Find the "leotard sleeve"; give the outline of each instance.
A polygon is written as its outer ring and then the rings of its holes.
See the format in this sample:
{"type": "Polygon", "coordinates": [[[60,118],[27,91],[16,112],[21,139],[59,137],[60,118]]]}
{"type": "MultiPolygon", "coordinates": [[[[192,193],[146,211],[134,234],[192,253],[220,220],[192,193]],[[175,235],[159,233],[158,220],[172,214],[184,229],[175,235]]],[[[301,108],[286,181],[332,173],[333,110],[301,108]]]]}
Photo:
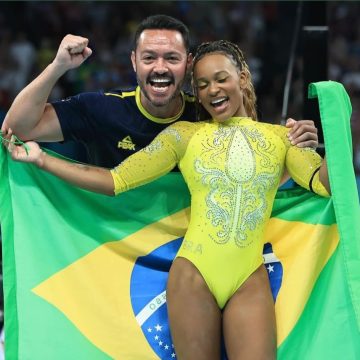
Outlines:
{"type": "Polygon", "coordinates": [[[276,126],[277,132],[281,137],[287,149],[286,158],[286,167],[290,175],[297,184],[321,196],[328,197],[330,196],[328,192],[320,180],[319,175],[319,170],[323,160],[321,156],[313,149],[308,147],[306,148],[300,148],[291,144],[287,136],[289,129],[283,126],[276,126]]]}
{"type": "Polygon", "coordinates": [[[146,147],[129,157],[110,171],[114,182],[114,192],[116,195],[120,193],[152,181],[164,175],[173,169],[182,157],[186,150],[189,141],[196,127],[195,123],[183,122],[177,122],[164,130],[146,147]]]}

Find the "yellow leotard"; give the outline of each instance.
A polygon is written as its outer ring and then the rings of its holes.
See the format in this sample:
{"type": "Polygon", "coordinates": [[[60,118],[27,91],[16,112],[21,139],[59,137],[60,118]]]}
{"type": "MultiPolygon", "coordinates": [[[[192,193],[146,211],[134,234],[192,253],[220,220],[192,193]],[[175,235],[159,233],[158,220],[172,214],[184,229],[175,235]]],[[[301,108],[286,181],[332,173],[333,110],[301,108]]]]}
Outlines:
{"type": "Polygon", "coordinates": [[[111,171],[114,181],[116,194],[150,181],[168,172],[177,164],[181,171],[191,193],[191,217],[188,229],[177,255],[186,258],[194,264],[202,275],[221,309],[239,287],[263,262],[262,254],[264,230],[270,216],[275,195],[285,167],[298,184],[308,189],[311,179],[313,191],[324,196],[328,196],[327,191],[320,182],[317,170],[321,163],[321,158],[312,148],[301,149],[291,145],[286,135],[289,130],[282,126],[256,122],[249,118],[233,118],[221,123],[212,121],[195,123],[181,122],[173,124],[159,134],[150,145],[127,159],[111,171]]]}

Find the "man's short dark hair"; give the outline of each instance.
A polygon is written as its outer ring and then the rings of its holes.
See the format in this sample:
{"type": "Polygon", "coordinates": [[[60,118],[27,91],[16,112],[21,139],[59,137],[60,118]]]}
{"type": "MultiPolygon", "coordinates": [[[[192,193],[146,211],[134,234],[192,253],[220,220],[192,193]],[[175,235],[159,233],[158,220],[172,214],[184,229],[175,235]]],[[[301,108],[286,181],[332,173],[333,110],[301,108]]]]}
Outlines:
{"type": "Polygon", "coordinates": [[[143,20],[139,25],[135,33],[134,38],[134,49],[138,48],[137,47],[139,38],[141,34],[145,30],[153,30],[157,29],[162,30],[171,30],[178,31],[182,36],[187,53],[189,53],[190,44],[189,43],[189,30],[186,25],[179,20],[167,15],[152,15],[143,20]]]}

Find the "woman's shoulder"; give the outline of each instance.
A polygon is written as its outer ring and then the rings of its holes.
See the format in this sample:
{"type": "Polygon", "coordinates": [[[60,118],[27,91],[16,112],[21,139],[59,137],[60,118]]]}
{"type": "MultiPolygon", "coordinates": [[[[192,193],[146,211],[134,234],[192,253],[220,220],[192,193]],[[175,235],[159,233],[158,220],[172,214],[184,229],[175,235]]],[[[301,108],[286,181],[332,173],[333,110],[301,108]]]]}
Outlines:
{"type": "Polygon", "coordinates": [[[285,125],[271,123],[265,122],[257,122],[258,126],[268,132],[280,138],[287,146],[289,142],[288,137],[288,135],[287,137],[289,130],[285,125]]]}
{"type": "Polygon", "coordinates": [[[165,129],[163,130],[161,134],[166,136],[169,135],[173,135],[175,136],[177,140],[183,139],[188,141],[203,125],[204,127],[204,122],[196,122],[182,121],[178,121],[170,125],[165,129]]]}
{"type": "Polygon", "coordinates": [[[258,126],[273,132],[280,133],[286,133],[290,130],[285,126],[280,124],[267,122],[262,122],[259,121],[255,122],[257,125],[258,126]]]}
{"type": "Polygon", "coordinates": [[[179,130],[184,129],[186,130],[193,129],[195,130],[205,125],[206,123],[206,121],[200,121],[196,122],[184,121],[180,120],[170,125],[169,128],[174,128],[179,130]]]}

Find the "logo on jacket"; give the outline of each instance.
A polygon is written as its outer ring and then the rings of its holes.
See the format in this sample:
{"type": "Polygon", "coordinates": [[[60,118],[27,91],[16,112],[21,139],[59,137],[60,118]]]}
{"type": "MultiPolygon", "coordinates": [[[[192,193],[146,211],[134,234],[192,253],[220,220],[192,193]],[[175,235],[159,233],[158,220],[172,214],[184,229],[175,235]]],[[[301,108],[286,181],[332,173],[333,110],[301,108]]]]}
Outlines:
{"type": "Polygon", "coordinates": [[[122,140],[118,142],[118,146],[116,147],[126,150],[134,150],[135,152],[135,145],[132,141],[131,137],[130,136],[126,136],[126,137],[122,139],[122,140]]]}

